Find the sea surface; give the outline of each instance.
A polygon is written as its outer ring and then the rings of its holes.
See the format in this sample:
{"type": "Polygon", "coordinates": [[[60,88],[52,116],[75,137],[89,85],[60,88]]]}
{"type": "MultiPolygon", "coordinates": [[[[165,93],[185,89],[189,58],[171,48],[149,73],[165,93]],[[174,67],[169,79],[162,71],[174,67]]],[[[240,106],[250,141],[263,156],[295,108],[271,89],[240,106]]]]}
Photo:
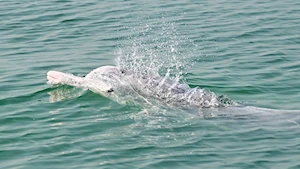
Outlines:
{"type": "Polygon", "coordinates": [[[42,1],[34,0],[6,1],[0,0],[0,168],[8,169],[57,168],[131,168],[151,169],[170,168],[229,168],[245,168],[300,169],[300,2],[295,0],[256,0],[250,1],[232,0],[228,1],[222,0],[209,1],[187,0],[168,1],[164,0],[140,1],[122,0],[85,0],[52,0],[42,1]],[[92,92],[82,92],[78,89],[66,86],[52,86],[47,84],[46,73],[51,69],[83,76],[94,69],[106,65],[115,65],[144,74],[156,72],[163,76],[167,74],[172,78],[193,87],[204,88],[218,95],[225,95],[240,105],[221,108],[192,109],[165,106],[158,103],[151,106],[135,103],[121,104],[92,92]]]}

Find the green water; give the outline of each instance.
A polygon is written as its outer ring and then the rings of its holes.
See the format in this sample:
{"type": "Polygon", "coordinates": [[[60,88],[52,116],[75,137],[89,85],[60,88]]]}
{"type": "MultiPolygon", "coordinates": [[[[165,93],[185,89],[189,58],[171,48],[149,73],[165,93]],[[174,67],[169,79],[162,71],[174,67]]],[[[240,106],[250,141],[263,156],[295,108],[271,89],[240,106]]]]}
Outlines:
{"type": "Polygon", "coordinates": [[[190,0],[168,1],[94,1],[57,0],[39,1],[21,0],[23,1],[0,1],[0,154],[0,168],[233,168],[300,168],[300,103],[300,82],[299,78],[300,72],[300,2],[293,0],[233,1],[202,1],[190,0]],[[135,62],[134,66],[140,66],[139,70],[146,69],[159,63],[168,67],[182,63],[181,67],[173,70],[174,74],[182,72],[182,81],[193,87],[206,88],[218,95],[226,95],[230,98],[246,106],[216,109],[189,110],[177,108],[164,108],[158,105],[152,107],[140,105],[122,105],[89,91],[78,97],[67,99],[65,95],[61,102],[51,102],[49,93],[57,90],[68,96],[64,91],[73,89],[62,86],[54,88],[46,84],[46,72],[52,69],[83,76],[98,66],[117,64],[116,58],[123,58],[122,55],[134,57],[137,47],[141,55],[152,58],[144,62],[135,62]]]}

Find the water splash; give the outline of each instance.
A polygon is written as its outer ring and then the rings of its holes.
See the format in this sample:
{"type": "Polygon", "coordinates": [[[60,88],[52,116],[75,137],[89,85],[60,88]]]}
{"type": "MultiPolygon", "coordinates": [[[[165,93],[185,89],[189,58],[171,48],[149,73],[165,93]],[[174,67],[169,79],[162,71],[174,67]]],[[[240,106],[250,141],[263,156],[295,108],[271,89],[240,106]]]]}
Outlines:
{"type": "Polygon", "coordinates": [[[210,107],[229,106],[235,104],[232,100],[225,96],[218,97],[212,92],[206,89],[202,89],[196,88],[192,89],[184,83],[185,81],[183,78],[187,71],[192,65],[189,59],[193,57],[194,53],[185,51],[186,46],[194,45],[192,41],[177,32],[175,23],[161,21],[163,22],[148,23],[137,27],[131,30],[136,34],[128,36],[124,44],[120,45],[116,53],[117,55],[116,64],[119,69],[134,75],[133,79],[127,79],[132,87],[140,94],[147,96],[152,96],[168,104],[174,105],[204,107],[210,107]]]}
{"type": "Polygon", "coordinates": [[[168,78],[175,79],[179,81],[185,73],[187,69],[191,67],[191,64],[187,61],[191,54],[187,54],[182,52],[184,48],[189,43],[193,43],[187,40],[189,39],[179,35],[176,30],[176,24],[168,22],[158,23],[146,24],[133,29],[132,31],[137,33],[133,34],[135,35],[128,36],[125,44],[120,45],[120,46],[116,53],[117,53],[116,63],[117,67],[123,70],[134,72],[142,75],[161,76],[168,76],[168,78]]]}
{"type": "Polygon", "coordinates": [[[92,91],[99,94],[121,103],[126,103],[128,99],[138,103],[144,103],[147,105],[164,105],[180,107],[194,107],[198,108],[209,107],[220,107],[232,105],[231,100],[225,97],[218,97],[212,92],[206,89],[194,88],[190,88],[184,81],[183,76],[191,66],[189,58],[193,54],[183,50],[192,42],[183,36],[177,33],[176,28],[176,24],[171,22],[148,23],[143,26],[138,27],[132,30],[135,34],[128,37],[124,44],[120,45],[117,55],[116,62],[117,67],[109,66],[103,66],[92,71],[83,78],[60,72],[50,71],[49,76],[50,80],[61,82],[77,87],[86,87],[92,91]],[[55,75],[64,75],[58,77],[55,75]]]}

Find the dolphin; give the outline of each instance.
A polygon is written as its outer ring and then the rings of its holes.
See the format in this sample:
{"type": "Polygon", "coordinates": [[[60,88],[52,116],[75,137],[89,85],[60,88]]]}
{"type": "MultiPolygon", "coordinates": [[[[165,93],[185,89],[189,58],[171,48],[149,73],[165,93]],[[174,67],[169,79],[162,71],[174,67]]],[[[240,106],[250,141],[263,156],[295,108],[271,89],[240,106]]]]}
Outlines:
{"type": "Polygon", "coordinates": [[[191,88],[187,85],[171,79],[167,76],[163,77],[157,76],[148,76],[128,71],[121,70],[115,66],[103,66],[93,70],[84,77],[75,76],[75,75],[52,70],[47,72],[48,83],[54,85],[67,85],[75,87],[90,89],[93,92],[112,99],[116,100],[121,93],[129,95],[135,95],[146,100],[150,99],[159,101],[171,106],[204,108],[215,107],[222,107],[234,104],[230,99],[223,95],[218,97],[212,92],[206,89],[195,88],[191,88]]]}
{"type": "Polygon", "coordinates": [[[116,79],[120,79],[120,75],[121,75],[119,71],[116,67],[112,66],[105,66],[97,68],[89,73],[84,77],[75,76],[75,75],[52,70],[47,72],[47,75],[48,83],[54,85],[67,85],[75,87],[86,88],[94,92],[102,95],[106,95],[106,93],[112,92],[114,88],[116,88],[119,84],[118,80],[116,79]]]}

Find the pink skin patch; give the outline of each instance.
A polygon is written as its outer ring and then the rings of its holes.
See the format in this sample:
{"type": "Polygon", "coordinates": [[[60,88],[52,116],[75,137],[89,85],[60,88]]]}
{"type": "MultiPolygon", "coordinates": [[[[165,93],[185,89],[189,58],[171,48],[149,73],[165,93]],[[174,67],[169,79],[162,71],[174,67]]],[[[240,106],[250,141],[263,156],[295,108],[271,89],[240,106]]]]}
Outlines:
{"type": "Polygon", "coordinates": [[[56,71],[48,71],[47,74],[47,78],[49,83],[54,85],[57,84],[62,84],[63,77],[64,73],[56,71]]]}

